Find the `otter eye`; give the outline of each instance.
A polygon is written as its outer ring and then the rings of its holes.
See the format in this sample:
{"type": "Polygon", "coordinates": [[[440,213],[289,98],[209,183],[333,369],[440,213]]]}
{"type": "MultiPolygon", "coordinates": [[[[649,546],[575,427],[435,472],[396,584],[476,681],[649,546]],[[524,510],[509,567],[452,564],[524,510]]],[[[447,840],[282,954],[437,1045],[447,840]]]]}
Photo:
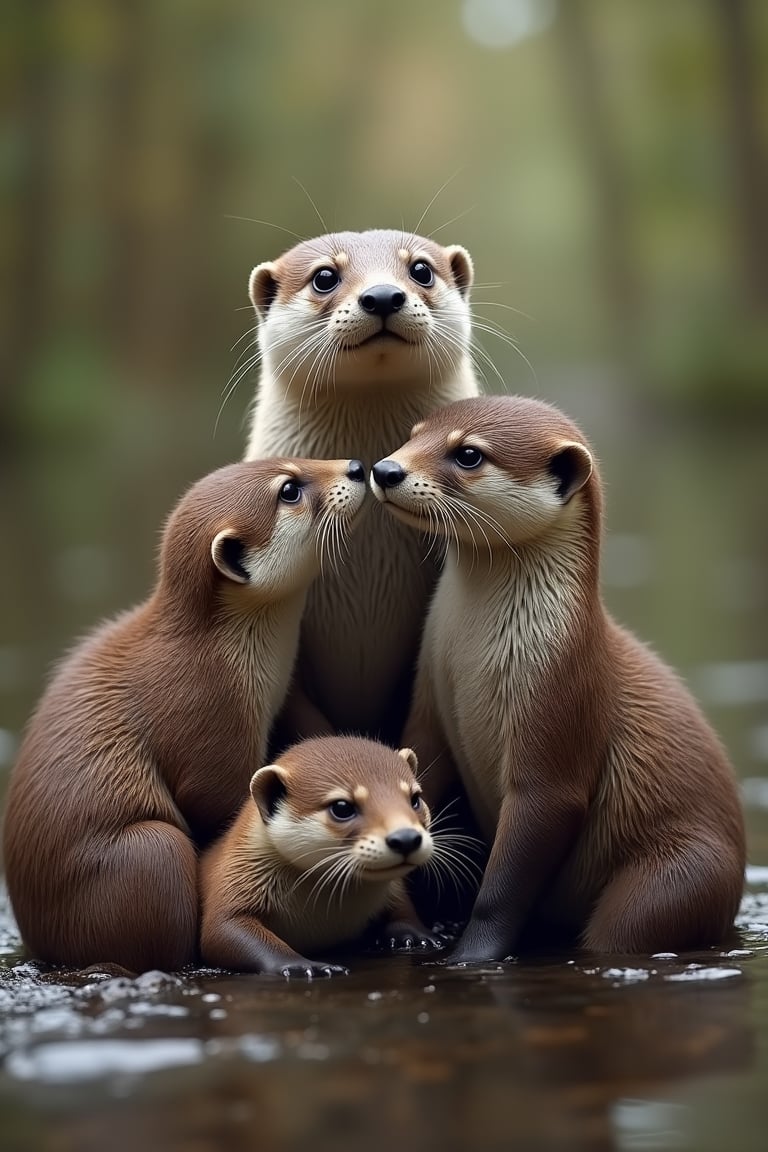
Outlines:
{"type": "Polygon", "coordinates": [[[340,277],[336,269],[329,267],[325,267],[318,270],[314,275],[311,282],[315,291],[321,294],[327,294],[337,287],[340,282],[340,277]]]}
{"type": "Polygon", "coordinates": [[[434,285],[434,273],[430,265],[423,261],[415,261],[410,265],[409,272],[412,279],[421,286],[428,287],[434,285]]]}
{"type": "Polygon", "coordinates": [[[352,802],[345,800],[337,800],[328,805],[328,810],[333,819],[339,821],[347,821],[353,818],[357,813],[357,808],[352,802]]]}
{"type": "Polygon", "coordinates": [[[419,793],[414,793],[411,797],[411,803],[412,807],[415,811],[419,811],[422,805],[421,794],[419,793]]]}
{"type": "Polygon", "coordinates": [[[282,486],[279,493],[279,499],[283,502],[290,504],[295,504],[301,501],[302,495],[302,490],[300,485],[295,481],[286,481],[282,486]]]}
{"type": "Polygon", "coordinates": [[[453,455],[453,458],[460,467],[467,470],[475,469],[483,462],[484,458],[483,453],[478,449],[469,445],[465,445],[457,449],[453,455]]]}

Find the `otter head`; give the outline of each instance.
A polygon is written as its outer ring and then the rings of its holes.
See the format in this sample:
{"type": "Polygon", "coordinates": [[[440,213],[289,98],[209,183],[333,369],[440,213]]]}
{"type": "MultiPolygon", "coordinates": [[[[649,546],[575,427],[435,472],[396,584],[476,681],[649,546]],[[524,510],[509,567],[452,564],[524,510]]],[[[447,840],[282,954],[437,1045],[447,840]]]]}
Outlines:
{"type": "Polygon", "coordinates": [[[489,397],[460,401],[435,412],[413,428],[411,441],[372,467],[371,486],[378,500],[399,518],[430,533],[470,544],[473,548],[508,549],[546,537],[573,524],[582,498],[590,491],[593,504],[597,502],[595,461],[577,428],[560,412],[545,403],[517,397],[489,397]]]}
{"type": "Polygon", "coordinates": [[[277,458],[239,463],[216,471],[195,484],[179,503],[165,530],[161,560],[161,583],[183,604],[207,601],[211,589],[231,605],[257,605],[289,597],[305,589],[321,569],[326,554],[333,562],[363,503],[366,491],[364,469],[359,460],[325,461],[277,458]]]}
{"type": "Polygon", "coordinates": [[[412,387],[415,379],[423,379],[425,388],[434,377],[454,372],[463,355],[468,354],[470,331],[468,296],[474,272],[469,254],[459,246],[444,247],[429,239],[397,231],[337,232],[298,244],[276,261],[258,265],[251,274],[249,289],[258,319],[259,343],[266,371],[298,396],[312,398],[339,387],[386,381],[393,386],[412,387]]]}
{"type": "Polygon", "coordinates": [[[430,815],[415,774],[417,767],[416,755],[409,749],[396,751],[378,743],[354,737],[322,737],[301,742],[284,753],[279,762],[256,771],[251,781],[251,793],[260,813],[268,839],[277,854],[299,872],[316,875],[319,888],[325,881],[332,889],[346,881],[391,882],[430,860],[434,848],[429,830],[430,815]]]}

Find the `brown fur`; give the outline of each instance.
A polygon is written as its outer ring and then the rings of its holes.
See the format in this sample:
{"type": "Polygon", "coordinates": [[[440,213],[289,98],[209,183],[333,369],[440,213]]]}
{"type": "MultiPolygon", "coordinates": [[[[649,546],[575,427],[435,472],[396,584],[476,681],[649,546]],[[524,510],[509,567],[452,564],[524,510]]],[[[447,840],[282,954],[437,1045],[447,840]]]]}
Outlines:
{"type": "Polygon", "coordinates": [[[194,958],[197,932],[196,848],[207,843],[239,809],[255,765],[263,763],[268,727],[287,690],[306,588],[318,569],[315,524],[348,494],[343,462],[267,460],[235,465],[211,474],[193,486],[172,513],[164,532],[157,585],[146,603],[99,628],[60,664],[29,725],[10,782],[4,825],[5,870],[12,904],[27,949],[38,959],[75,966],[111,961],[132,969],[175,968],[194,958]],[[301,507],[277,506],[280,486],[298,472],[304,484],[301,507]],[[223,530],[234,550],[213,561],[212,542],[223,530]],[[248,571],[227,569],[228,558],[238,558],[248,571]]]}
{"type": "MultiPolygon", "coordinates": [[[[357,454],[367,469],[391,446],[404,438],[414,423],[435,407],[478,392],[470,352],[471,328],[468,296],[474,272],[468,253],[457,245],[446,247],[426,238],[390,229],[336,233],[298,244],[275,261],[259,265],[251,274],[250,293],[257,315],[261,369],[246,456],[253,458],[276,454],[329,457],[357,454]],[[363,295],[376,286],[402,290],[404,306],[384,319],[363,309],[363,295]],[[339,284],[325,295],[312,289],[312,277],[321,267],[339,272],[339,284]],[[434,283],[423,287],[409,272],[415,261],[428,263],[434,272],[434,283]]],[[[303,624],[296,679],[283,719],[287,739],[350,731],[397,741],[404,721],[421,630],[436,574],[419,539],[388,518],[371,502],[351,543],[346,563],[310,588],[303,624]]]]}
{"type": "Polygon", "coordinates": [[[227,968],[303,976],[329,975],[342,969],[335,965],[307,960],[301,953],[313,954],[357,940],[373,921],[387,917],[380,933],[392,947],[427,946],[433,942],[415,915],[401,878],[431,856],[430,815],[415,777],[416,758],[408,748],[397,752],[380,744],[357,738],[323,737],[302,742],[283,753],[278,763],[255,773],[251,786],[252,795],[227,833],[202,856],[200,871],[201,913],[201,952],[204,962],[227,968]],[[421,839],[416,851],[403,857],[386,845],[385,837],[404,830],[416,832],[421,839]],[[354,805],[356,813],[349,821],[334,820],[329,805],[340,799],[354,805]],[[374,867],[384,867],[380,878],[374,867]]]}
{"type": "Polygon", "coordinates": [[[733,924],[743,886],[746,838],[734,774],[717,739],[684,685],[659,658],[614,622],[602,604],[599,588],[602,499],[598,472],[582,434],[564,415],[547,405],[519,398],[489,398],[459,402],[434,414],[418,428],[412,440],[391,456],[408,474],[402,484],[376,493],[400,518],[425,527],[437,499],[445,503],[440,517],[432,511],[431,527],[449,536],[446,564],[426,625],[412,713],[404,735],[424,763],[435,759],[445,783],[458,768],[490,848],[489,860],[469,925],[451,958],[462,963],[504,957],[525,941],[579,939],[587,950],[629,952],[682,949],[721,942],[733,924]],[[460,469],[454,454],[462,446],[480,447],[485,459],[477,469],[460,469]]]}

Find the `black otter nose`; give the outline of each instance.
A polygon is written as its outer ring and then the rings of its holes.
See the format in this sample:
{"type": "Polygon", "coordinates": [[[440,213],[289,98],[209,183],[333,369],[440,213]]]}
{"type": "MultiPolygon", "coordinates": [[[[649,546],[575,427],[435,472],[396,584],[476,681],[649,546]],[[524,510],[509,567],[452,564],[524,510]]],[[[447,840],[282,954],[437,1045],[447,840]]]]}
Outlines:
{"type": "Polygon", "coordinates": [[[405,293],[394,285],[386,284],[380,284],[369,289],[359,297],[360,306],[370,314],[385,317],[400,310],[404,305],[406,298],[405,293]]]}
{"type": "Polygon", "coordinates": [[[422,833],[415,829],[406,827],[398,830],[388,835],[385,840],[386,845],[393,851],[400,853],[405,857],[418,849],[422,843],[422,833]]]}
{"type": "Polygon", "coordinates": [[[385,459],[375,463],[372,470],[374,479],[379,486],[383,488],[390,488],[399,485],[406,478],[406,472],[398,462],[390,459],[385,459]]]}
{"type": "Polygon", "coordinates": [[[364,467],[361,461],[356,459],[353,459],[349,461],[346,473],[347,478],[354,481],[365,482],[365,474],[364,467]]]}

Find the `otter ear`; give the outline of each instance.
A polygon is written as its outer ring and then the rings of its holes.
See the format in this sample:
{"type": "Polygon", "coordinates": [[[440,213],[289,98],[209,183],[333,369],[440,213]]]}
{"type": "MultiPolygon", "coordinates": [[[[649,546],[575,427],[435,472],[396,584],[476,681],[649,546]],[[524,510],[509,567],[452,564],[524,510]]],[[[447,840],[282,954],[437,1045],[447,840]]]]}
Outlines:
{"type": "Polygon", "coordinates": [[[266,315],[278,291],[277,266],[274,262],[267,262],[259,265],[253,269],[249,281],[249,296],[259,317],[266,315]]]}
{"type": "Polygon", "coordinates": [[[249,574],[244,564],[245,554],[245,547],[237,535],[231,530],[225,530],[219,532],[214,538],[211,545],[211,556],[216,567],[226,578],[240,584],[247,584],[250,580],[249,574]]]}
{"type": "Polygon", "coordinates": [[[416,776],[418,769],[418,760],[414,751],[409,748],[403,748],[398,751],[398,755],[407,763],[416,776]]]}
{"type": "Polygon", "coordinates": [[[557,494],[565,505],[588,481],[593,471],[593,461],[591,455],[583,444],[572,442],[565,442],[549,460],[548,471],[558,481],[557,494]]]}
{"type": "Polygon", "coordinates": [[[468,251],[460,245],[452,245],[445,249],[448,257],[456,285],[462,296],[467,296],[474,279],[474,266],[468,251]]]}
{"type": "Polygon", "coordinates": [[[253,799],[258,808],[264,822],[267,823],[275,814],[280,803],[287,795],[288,772],[278,764],[274,764],[263,767],[255,772],[250,782],[250,791],[253,799]]]}

